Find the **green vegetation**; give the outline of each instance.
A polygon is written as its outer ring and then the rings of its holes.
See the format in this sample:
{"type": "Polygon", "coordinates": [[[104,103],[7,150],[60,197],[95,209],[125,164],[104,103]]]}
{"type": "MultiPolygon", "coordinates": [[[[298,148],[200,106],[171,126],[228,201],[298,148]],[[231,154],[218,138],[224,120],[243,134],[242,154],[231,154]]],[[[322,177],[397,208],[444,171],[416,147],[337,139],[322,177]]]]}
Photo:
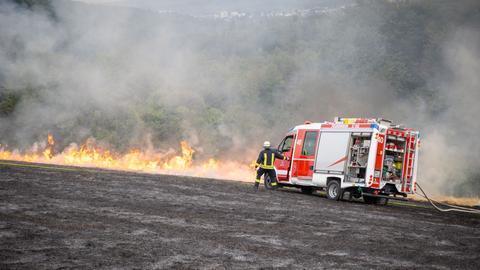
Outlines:
{"type": "Polygon", "coordinates": [[[55,16],[54,11],[52,5],[52,1],[50,0],[6,0],[12,2],[16,4],[21,7],[33,10],[41,10],[46,11],[53,19],[55,16]]]}
{"type": "Polygon", "coordinates": [[[20,99],[20,95],[14,93],[9,91],[7,91],[0,89],[0,115],[4,117],[6,117],[12,114],[20,99]]]}
{"type": "MultiPolygon", "coordinates": [[[[264,114],[255,120],[257,125],[272,122],[279,118],[292,119],[287,110],[313,107],[307,97],[327,83],[321,75],[330,73],[345,74],[344,79],[360,82],[374,80],[386,81],[397,97],[405,99],[423,99],[431,106],[430,113],[435,114],[444,109],[444,104],[436,97],[437,85],[426,83],[437,74],[449,74],[442,55],[442,46],[449,33],[459,26],[480,27],[480,4],[475,1],[393,1],[358,1],[356,5],[345,9],[340,15],[336,14],[249,19],[240,19],[234,22],[215,22],[183,17],[179,19],[168,17],[164,19],[167,24],[178,24],[187,29],[182,33],[175,33],[174,40],[186,47],[193,47],[201,53],[197,58],[198,65],[206,68],[188,79],[200,81],[189,83],[192,93],[199,90],[205,93],[200,103],[169,105],[162,96],[154,96],[156,101],[146,105],[140,101],[153,98],[147,95],[138,95],[134,104],[119,108],[119,112],[106,112],[101,108],[93,108],[76,119],[69,119],[64,123],[56,123],[56,128],[70,130],[74,124],[80,123],[90,130],[93,136],[104,139],[117,146],[127,143],[131,134],[124,132],[131,128],[141,126],[149,130],[157,142],[182,137],[182,121],[187,118],[203,133],[222,137],[218,129],[223,121],[234,121],[239,126],[244,125],[244,120],[264,114]],[[289,98],[282,98],[290,94],[294,86],[307,100],[293,101],[289,98]],[[311,68],[312,77],[294,78],[298,68],[311,68]],[[235,102],[230,102],[232,91],[222,93],[221,87],[227,87],[230,82],[235,85],[235,102]],[[262,34],[251,41],[254,29],[262,34]],[[203,83],[206,77],[210,82],[203,83]],[[210,91],[211,87],[219,87],[210,91]]],[[[4,88],[0,97],[0,113],[4,118],[11,116],[28,91],[11,92],[4,88]]],[[[40,7],[52,11],[52,0],[10,0],[21,6],[28,8],[40,7]]],[[[119,65],[114,55],[98,54],[98,59],[113,59],[109,62],[99,61],[108,68],[119,65]]],[[[44,97],[37,94],[38,100],[30,92],[28,96],[29,102],[45,102],[44,97]]],[[[281,123],[273,128],[279,131],[289,128],[288,123],[281,123]]],[[[48,87],[51,95],[55,95],[55,87],[48,87]]],[[[304,121],[299,115],[293,121],[304,121]]]]}

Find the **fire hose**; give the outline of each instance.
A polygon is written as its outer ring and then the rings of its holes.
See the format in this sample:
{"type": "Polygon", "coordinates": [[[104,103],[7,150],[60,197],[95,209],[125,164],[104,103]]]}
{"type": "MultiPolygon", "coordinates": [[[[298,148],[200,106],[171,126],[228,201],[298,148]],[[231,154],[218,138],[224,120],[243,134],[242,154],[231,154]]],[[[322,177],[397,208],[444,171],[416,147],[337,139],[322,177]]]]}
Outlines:
{"type": "Polygon", "coordinates": [[[441,212],[462,212],[467,213],[480,214],[480,210],[466,207],[462,207],[448,204],[439,202],[429,198],[419,184],[417,182],[417,187],[420,189],[423,194],[423,195],[417,192],[415,193],[418,195],[425,198],[435,209],[441,212]],[[441,205],[449,208],[442,208],[437,205],[441,205]]]}

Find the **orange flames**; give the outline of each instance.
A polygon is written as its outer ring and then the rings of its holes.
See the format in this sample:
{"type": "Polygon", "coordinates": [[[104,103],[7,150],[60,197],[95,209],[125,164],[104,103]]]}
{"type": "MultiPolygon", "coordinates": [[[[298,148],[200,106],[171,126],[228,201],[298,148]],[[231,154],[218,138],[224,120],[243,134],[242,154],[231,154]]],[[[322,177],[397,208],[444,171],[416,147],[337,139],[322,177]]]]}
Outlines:
{"type": "Polygon", "coordinates": [[[185,140],[180,143],[181,153],[175,155],[170,152],[164,153],[133,149],[124,154],[120,154],[103,148],[97,145],[92,137],[79,147],[73,143],[62,151],[57,153],[55,151],[55,139],[52,134],[48,134],[47,140],[42,143],[32,145],[32,150],[22,153],[18,151],[10,151],[0,145],[0,159],[30,162],[36,162],[63,165],[104,168],[109,169],[171,174],[184,175],[219,178],[246,181],[252,181],[253,177],[253,171],[250,165],[232,161],[220,161],[212,158],[202,162],[194,161],[194,155],[195,151],[185,140]]]}
{"type": "MultiPolygon", "coordinates": [[[[194,155],[195,151],[185,140],[180,143],[180,153],[176,154],[171,152],[145,151],[137,149],[133,149],[124,154],[120,154],[103,148],[97,145],[95,139],[91,138],[86,140],[80,147],[73,143],[62,151],[55,152],[56,141],[52,134],[48,134],[46,141],[34,144],[29,151],[22,153],[19,150],[11,151],[0,145],[0,160],[9,160],[85,167],[92,167],[119,170],[182,175],[227,179],[252,182],[254,178],[254,171],[255,161],[249,164],[245,164],[233,161],[222,161],[211,158],[205,161],[199,162],[194,160],[194,155]]],[[[436,197],[438,201],[468,206],[479,205],[479,198],[436,197]]],[[[424,200],[420,197],[413,195],[413,199],[420,200],[424,200]]]]}
{"type": "Polygon", "coordinates": [[[43,152],[44,157],[48,159],[51,159],[53,156],[53,149],[55,142],[53,135],[49,133],[47,137],[47,145],[44,151],[43,152]]]}

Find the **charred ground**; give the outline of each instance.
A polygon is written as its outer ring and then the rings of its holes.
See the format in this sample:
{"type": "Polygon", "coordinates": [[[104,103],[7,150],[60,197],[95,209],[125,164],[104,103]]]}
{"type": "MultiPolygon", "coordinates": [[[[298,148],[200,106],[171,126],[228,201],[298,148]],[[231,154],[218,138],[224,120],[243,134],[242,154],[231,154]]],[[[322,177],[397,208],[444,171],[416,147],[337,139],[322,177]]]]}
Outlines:
{"type": "Polygon", "coordinates": [[[269,268],[301,269],[344,268],[387,268],[478,269],[480,265],[480,216],[438,213],[423,204],[393,204],[385,207],[355,203],[329,201],[320,195],[304,195],[294,190],[252,192],[251,184],[236,182],[162,175],[154,175],[61,167],[43,168],[7,165],[3,163],[0,167],[0,269],[115,268],[138,269],[161,268],[244,269],[269,268]]]}

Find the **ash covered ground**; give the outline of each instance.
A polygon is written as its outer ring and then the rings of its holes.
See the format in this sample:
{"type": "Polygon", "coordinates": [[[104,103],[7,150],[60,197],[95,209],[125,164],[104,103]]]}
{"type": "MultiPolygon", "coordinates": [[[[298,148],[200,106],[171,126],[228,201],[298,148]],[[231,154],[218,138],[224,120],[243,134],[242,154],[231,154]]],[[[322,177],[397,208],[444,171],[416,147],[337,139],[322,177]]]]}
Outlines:
{"type": "Polygon", "coordinates": [[[58,167],[52,169],[6,165],[0,165],[0,269],[56,269],[60,268],[109,269],[270,269],[322,269],[326,268],[367,269],[403,268],[440,269],[480,269],[480,215],[439,213],[422,203],[394,204],[387,206],[366,205],[360,202],[339,202],[329,201],[321,195],[305,195],[291,188],[273,192],[265,191],[253,192],[249,183],[196,178],[58,167]]]}

